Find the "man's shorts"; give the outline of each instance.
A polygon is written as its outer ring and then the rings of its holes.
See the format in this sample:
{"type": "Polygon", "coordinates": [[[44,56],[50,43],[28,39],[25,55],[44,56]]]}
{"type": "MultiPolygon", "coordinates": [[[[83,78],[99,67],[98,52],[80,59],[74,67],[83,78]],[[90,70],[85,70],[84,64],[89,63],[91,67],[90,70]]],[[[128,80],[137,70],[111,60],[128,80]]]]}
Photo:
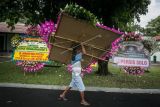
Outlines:
{"type": "Polygon", "coordinates": [[[70,87],[74,88],[78,88],[78,89],[80,92],[85,91],[85,87],[82,80],[81,76],[72,76],[72,80],[69,86],[70,87]]]}

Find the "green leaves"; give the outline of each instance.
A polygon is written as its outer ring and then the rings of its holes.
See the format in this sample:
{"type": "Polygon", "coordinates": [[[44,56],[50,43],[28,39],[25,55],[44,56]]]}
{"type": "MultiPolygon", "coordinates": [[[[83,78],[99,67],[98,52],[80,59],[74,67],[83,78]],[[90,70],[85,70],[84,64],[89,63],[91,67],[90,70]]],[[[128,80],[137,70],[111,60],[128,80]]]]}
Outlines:
{"type": "Polygon", "coordinates": [[[149,2],[150,4],[150,0],[2,0],[4,1],[0,1],[0,22],[8,21],[6,22],[11,26],[20,21],[25,23],[34,25],[44,21],[44,20],[48,20],[52,19],[56,22],[57,15],[60,10],[60,8],[63,8],[62,10],[77,18],[82,19],[88,21],[94,25],[98,22],[102,22],[102,20],[104,24],[111,27],[120,28],[120,29],[125,27],[127,23],[134,19],[135,18],[139,19],[139,15],[147,13],[147,9],[149,2]],[[71,2],[73,4],[67,5],[66,4],[71,2]],[[63,7],[66,5],[64,9],[63,7]],[[103,18],[102,19],[98,19],[101,18],[103,18]]]}
{"type": "Polygon", "coordinates": [[[156,41],[154,38],[150,37],[148,37],[148,38],[143,40],[142,42],[145,48],[149,51],[150,55],[152,55],[156,52],[160,51],[160,44],[157,42],[156,41]]]}
{"type": "Polygon", "coordinates": [[[63,10],[62,8],[62,12],[64,12],[78,19],[86,20],[87,21],[93,25],[95,26],[97,22],[101,22],[99,23],[103,22],[96,17],[98,16],[96,16],[92,13],[84,8],[80,6],[75,3],[76,4],[67,4],[63,10]]]}
{"type": "Polygon", "coordinates": [[[146,27],[143,31],[143,32],[145,36],[149,36],[153,37],[159,35],[160,35],[160,16],[158,16],[158,17],[150,21],[146,27]]]}

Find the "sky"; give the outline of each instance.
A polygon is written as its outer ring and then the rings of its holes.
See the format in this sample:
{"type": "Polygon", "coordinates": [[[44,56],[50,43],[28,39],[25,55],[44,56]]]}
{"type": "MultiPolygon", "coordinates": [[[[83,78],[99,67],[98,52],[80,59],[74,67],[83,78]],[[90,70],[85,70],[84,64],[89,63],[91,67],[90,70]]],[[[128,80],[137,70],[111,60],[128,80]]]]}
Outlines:
{"type": "Polygon", "coordinates": [[[160,0],[151,0],[151,3],[148,8],[148,13],[146,15],[142,15],[140,16],[140,20],[141,20],[139,24],[141,25],[139,26],[145,27],[149,21],[150,21],[160,15],[160,0]]]}

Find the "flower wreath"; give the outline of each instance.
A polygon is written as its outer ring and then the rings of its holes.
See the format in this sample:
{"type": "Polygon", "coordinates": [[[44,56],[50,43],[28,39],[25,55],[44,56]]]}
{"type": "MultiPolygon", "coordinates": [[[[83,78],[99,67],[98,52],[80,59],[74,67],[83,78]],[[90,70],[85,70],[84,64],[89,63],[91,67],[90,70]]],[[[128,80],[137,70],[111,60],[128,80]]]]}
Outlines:
{"type": "MultiPolygon", "coordinates": [[[[124,34],[119,38],[115,40],[112,44],[112,50],[111,51],[112,55],[116,54],[117,53],[119,48],[121,48],[121,45],[118,45],[122,42],[127,41],[141,41],[142,40],[142,36],[138,34],[136,34],[133,32],[125,34],[124,34]]],[[[121,68],[126,72],[126,73],[134,75],[142,75],[144,72],[144,68],[142,67],[135,66],[137,67],[131,66],[125,66],[121,68]]]]}
{"type": "MultiPolygon", "coordinates": [[[[47,45],[48,49],[49,47],[49,51],[50,53],[51,46],[48,42],[48,39],[52,32],[54,32],[54,25],[53,21],[46,21],[40,25],[36,26],[32,26],[27,29],[26,32],[27,35],[38,36],[40,36],[44,41],[47,45]]],[[[23,67],[24,71],[27,72],[37,72],[44,67],[45,63],[40,62],[36,61],[16,61],[16,65],[19,66],[23,67]]],[[[22,39],[22,38],[16,35],[16,36],[11,39],[11,43],[13,47],[15,47],[19,45],[19,43],[22,39]]]]}

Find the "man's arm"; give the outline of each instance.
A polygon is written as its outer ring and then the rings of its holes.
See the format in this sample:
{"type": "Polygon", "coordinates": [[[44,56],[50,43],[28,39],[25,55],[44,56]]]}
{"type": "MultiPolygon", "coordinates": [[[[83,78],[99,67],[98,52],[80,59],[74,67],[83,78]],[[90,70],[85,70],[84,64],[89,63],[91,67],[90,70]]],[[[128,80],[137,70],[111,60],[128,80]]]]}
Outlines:
{"type": "Polygon", "coordinates": [[[82,53],[85,54],[86,54],[86,52],[85,48],[83,44],[81,44],[82,49],[82,53]]]}

